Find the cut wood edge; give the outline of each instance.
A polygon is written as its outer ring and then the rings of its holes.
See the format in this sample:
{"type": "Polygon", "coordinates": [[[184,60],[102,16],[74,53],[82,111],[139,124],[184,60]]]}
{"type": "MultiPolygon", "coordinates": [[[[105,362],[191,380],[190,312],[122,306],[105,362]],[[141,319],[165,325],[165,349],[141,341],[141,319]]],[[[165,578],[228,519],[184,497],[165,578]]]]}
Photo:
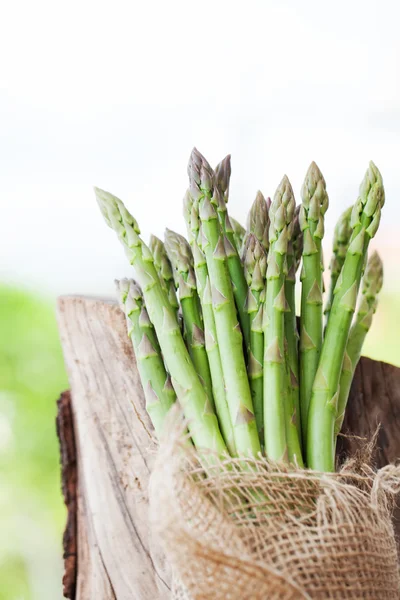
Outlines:
{"type": "Polygon", "coordinates": [[[67,521],[63,537],[63,558],[64,562],[63,593],[64,597],[70,600],[75,600],[76,590],[77,568],[77,462],[72,410],[71,401],[71,395],[69,391],[64,391],[57,402],[56,428],[60,446],[62,491],[67,511],[67,521]]]}

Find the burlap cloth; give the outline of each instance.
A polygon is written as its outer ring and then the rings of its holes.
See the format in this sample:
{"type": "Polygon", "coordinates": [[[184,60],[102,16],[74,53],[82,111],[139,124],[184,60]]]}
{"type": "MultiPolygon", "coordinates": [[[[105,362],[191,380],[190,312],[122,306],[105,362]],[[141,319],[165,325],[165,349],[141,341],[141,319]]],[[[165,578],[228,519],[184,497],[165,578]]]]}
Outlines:
{"type": "Polygon", "coordinates": [[[161,541],[175,576],[173,599],[297,599],[301,598],[336,599],[352,598],[391,599],[400,598],[400,583],[397,550],[391,517],[394,497],[400,490],[400,466],[389,465],[376,473],[369,465],[369,446],[362,457],[358,456],[346,463],[338,474],[323,475],[303,470],[288,470],[264,459],[232,459],[212,465],[210,460],[199,463],[198,457],[191,447],[182,443],[177,427],[171,424],[158,450],[150,485],[150,515],[153,531],[161,541]]]}

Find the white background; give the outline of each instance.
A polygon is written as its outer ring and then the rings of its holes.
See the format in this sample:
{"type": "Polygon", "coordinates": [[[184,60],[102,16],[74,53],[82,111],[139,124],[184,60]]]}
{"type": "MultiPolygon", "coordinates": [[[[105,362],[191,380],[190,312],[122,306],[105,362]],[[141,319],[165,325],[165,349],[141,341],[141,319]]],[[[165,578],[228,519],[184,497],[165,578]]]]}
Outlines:
{"type": "Polygon", "coordinates": [[[65,2],[40,0],[33,2],[14,1],[4,4],[0,21],[0,280],[39,289],[48,294],[75,292],[111,293],[114,277],[130,273],[128,264],[112,232],[106,228],[95,203],[92,185],[103,187],[123,199],[140,223],[145,239],[151,231],[161,236],[165,226],[184,231],[180,202],[187,184],[186,165],[193,144],[214,164],[231,151],[233,168],[230,213],[243,221],[258,188],[272,196],[282,175],[287,172],[299,199],[300,185],[311,159],[316,161],[326,177],[331,202],[326,237],[329,250],[332,228],[340,211],[355,200],[360,181],[371,157],[382,171],[388,195],[377,243],[384,256],[389,285],[398,280],[395,251],[400,249],[398,229],[400,185],[398,168],[400,153],[399,3],[392,1],[253,1],[219,1],[65,2]]]}

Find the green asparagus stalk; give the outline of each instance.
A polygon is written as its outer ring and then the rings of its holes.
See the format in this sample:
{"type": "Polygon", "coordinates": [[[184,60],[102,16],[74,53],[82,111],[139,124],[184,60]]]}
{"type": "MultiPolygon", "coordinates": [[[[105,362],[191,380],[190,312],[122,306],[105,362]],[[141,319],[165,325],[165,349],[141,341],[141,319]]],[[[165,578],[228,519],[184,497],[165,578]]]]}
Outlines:
{"type": "Polygon", "coordinates": [[[322,270],[323,272],[321,241],[324,234],[324,216],[329,204],[325,181],[317,165],[313,161],[309,168],[302,189],[302,203],[299,214],[300,227],[303,233],[303,265],[301,275],[302,288],[301,293],[300,352],[300,398],[302,435],[305,445],[307,441],[307,427],[309,406],[313,384],[321,351],[323,335],[323,319],[322,296],[323,285],[322,270]]]}
{"type": "Polygon", "coordinates": [[[236,247],[239,254],[240,255],[241,255],[243,247],[244,238],[246,231],[244,227],[235,219],[232,217],[230,217],[230,221],[234,232],[234,238],[236,247]]]}
{"type": "Polygon", "coordinates": [[[197,238],[199,226],[198,224],[199,222],[198,212],[196,212],[194,220],[196,224],[192,229],[192,212],[194,209],[194,202],[189,189],[187,189],[184,196],[183,201],[183,214],[185,221],[187,230],[187,234],[190,245],[192,245],[193,240],[197,238]]]}
{"type": "Polygon", "coordinates": [[[289,374],[289,393],[292,399],[291,401],[294,407],[294,418],[300,443],[302,438],[301,428],[300,407],[298,352],[298,337],[296,314],[295,292],[296,274],[300,261],[302,250],[302,234],[299,223],[299,205],[295,210],[293,222],[293,229],[291,238],[288,242],[287,251],[287,274],[285,280],[285,294],[288,305],[288,310],[284,314],[285,333],[287,354],[287,359],[289,374]]]}
{"type": "Polygon", "coordinates": [[[243,243],[243,259],[245,275],[249,289],[247,303],[250,325],[250,348],[248,366],[249,379],[256,419],[260,440],[264,440],[263,375],[264,336],[262,326],[262,306],[265,296],[266,261],[269,245],[269,221],[267,203],[262,193],[258,191],[247,218],[247,229],[243,243]]]}
{"type": "Polygon", "coordinates": [[[214,409],[211,375],[205,345],[204,331],[194,268],[194,264],[192,252],[188,243],[184,237],[166,228],[165,237],[165,250],[175,273],[182,313],[185,333],[190,356],[212,405],[214,409]]]}
{"type": "Polygon", "coordinates": [[[219,191],[214,185],[214,174],[209,164],[195,148],[189,160],[188,170],[191,196],[198,209],[201,222],[201,230],[199,238],[206,260],[209,277],[217,336],[226,389],[226,396],[230,412],[237,452],[246,455],[258,455],[260,448],[243,351],[242,336],[236,312],[231,281],[229,275],[222,231],[215,208],[211,200],[219,191]]]}
{"type": "Polygon", "coordinates": [[[261,191],[258,191],[255,199],[248,214],[247,225],[247,231],[246,236],[254,234],[257,239],[268,255],[269,243],[269,219],[267,203],[261,191]]]}
{"type": "Polygon", "coordinates": [[[310,468],[320,471],[333,471],[335,467],[334,427],[337,415],[340,377],[351,324],[356,305],[361,278],[369,243],[378,229],[382,207],[384,203],[384,189],[381,174],[372,161],[360,186],[359,197],[352,211],[351,226],[353,230],[345,260],[334,290],[334,297],[312,392],[309,411],[307,445],[307,463],[310,468]]]}
{"type": "Polygon", "coordinates": [[[285,358],[285,332],[284,315],[288,310],[288,304],[285,295],[285,277],[287,273],[287,248],[292,232],[295,204],[293,192],[288,178],[284,176],[275,194],[269,212],[270,220],[269,239],[270,245],[268,257],[266,296],[263,314],[264,342],[264,429],[266,454],[271,460],[296,462],[301,465],[301,451],[295,423],[295,410],[289,390],[289,381],[285,358]]]}
{"type": "Polygon", "coordinates": [[[229,199],[229,191],[231,172],[231,155],[227,155],[217,166],[214,171],[215,177],[215,185],[218,189],[220,193],[220,197],[216,205],[221,224],[225,235],[225,243],[228,260],[228,266],[233,284],[233,289],[243,335],[245,339],[245,343],[249,343],[249,324],[245,317],[246,311],[242,309],[243,304],[246,300],[247,292],[243,270],[241,263],[240,258],[245,230],[236,220],[229,216],[226,205],[229,199]],[[237,251],[233,252],[232,246],[237,251]]]}
{"type": "Polygon", "coordinates": [[[166,371],[155,332],[145,307],[142,292],[137,283],[132,280],[124,279],[115,282],[121,307],[126,314],[128,334],[131,339],[144,392],[146,403],[146,409],[150,417],[157,435],[160,436],[162,432],[166,415],[177,398],[169,376],[166,371]]]}
{"type": "Polygon", "coordinates": [[[221,430],[229,451],[233,457],[236,453],[236,448],[229,408],[227,402],[225,384],[217,337],[216,328],[212,304],[212,299],[207,266],[205,257],[197,242],[200,229],[198,211],[187,191],[184,200],[184,214],[187,227],[188,237],[190,241],[193,254],[197,288],[201,303],[204,325],[205,343],[211,375],[215,407],[221,430]]]}
{"type": "Polygon", "coordinates": [[[237,310],[246,350],[249,348],[250,336],[249,320],[246,308],[246,303],[248,288],[241,260],[235,243],[234,230],[229,217],[226,204],[224,197],[227,194],[222,193],[218,185],[215,185],[213,194],[211,201],[218,215],[224,236],[223,240],[226,258],[233,289],[234,298],[237,310]]]}
{"type": "Polygon", "coordinates": [[[343,266],[352,232],[350,225],[350,220],[353,206],[351,206],[340,216],[334,230],[333,247],[333,253],[330,265],[330,270],[331,274],[330,283],[329,295],[325,311],[326,322],[328,321],[333,299],[335,286],[343,266]]]}
{"type": "Polygon", "coordinates": [[[244,268],[249,290],[247,305],[250,323],[250,347],[248,367],[248,374],[255,416],[260,440],[264,440],[263,397],[263,371],[264,337],[262,324],[263,302],[262,296],[264,291],[265,285],[267,265],[267,255],[263,247],[254,234],[250,233],[246,238],[246,246],[244,252],[244,268]]]}
{"type": "Polygon", "coordinates": [[[164,244],[158,237],[151,235],[149,242],[149,247],[153,255],[154,261],[154,265],[159,275],[161,284],[167,295],[172,308],[177,312],[179,307],[179,305],[176,294],[173,274],[171,265],[166,252],[164,244]]]}
{"type": "Polygon", "coordinates": [[[360,358],[363,345],[367,334],[371,326],[372,322],[373,316],[376,311],[378,301],[377,297],[382,287],[383,281],[383,265],[378,253],[375,251],[368,260],[362,283],[362,294],[360,303],[356,314],[355,321],[350,330],[349,336],[345,353],[340,381],[337,415],[335,426],[335,435],[337,436],[341,429],[343,423],[345,411],[355,370],[360,358]]]}
{"type": "Polygon", "coordinates": [[[299,267],[301,262],[303,251],[303,233],[300,227],[299,215],[300,211],[301,205],[297,205],[295,210],[293,230],[292,237],[292,241],[294,260],[295,273],[297,273],[299,267]]]}
{"type": "Polygon", "coordinates": [[[101,211],[106,222],[117,234],[120,241],[123,245],[128,258],[136,271],[138,282],[142,289],[145,303],[150,319],[154,326],[168,372],[171,374],[172,383],[187,420],[192,438],[197,448],[211,449],[221,455],[226,455],[227,449],[221,434],[216,416],[212,409],[210,401],[196,372],[182,337],[174,311],[162,286],[150,251],[139,236],[140,231],[137,223],[127,210],[121,200],[102,190],[95,188],[96,197],[101,211]]]}

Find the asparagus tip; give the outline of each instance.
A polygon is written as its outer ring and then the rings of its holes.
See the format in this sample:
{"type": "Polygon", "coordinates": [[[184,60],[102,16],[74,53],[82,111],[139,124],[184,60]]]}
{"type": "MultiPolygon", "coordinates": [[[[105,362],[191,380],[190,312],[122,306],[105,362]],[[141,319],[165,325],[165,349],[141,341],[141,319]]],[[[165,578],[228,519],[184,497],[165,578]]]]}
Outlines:
{"type": "Polygon", "coordinates": [[[114,202],[118,200],[115,196],[108,192],[102,189],[95,186],[93,187],[95,194],[96,198],[99,204],[109,204],[114,202]]]}
{"type": "Polygon", "coordinates": [[[256,195],[256,200],[259,199],[265,199],[263,194],[262,194],[261,190],[257,190],[256,195]]]}
{"type": "Polygon", "coordinates": [[[229,154],[215,167],[214,171],[217,184],[220,190],[225,196],[225,201],[229,200],[228,199],[229,191],[229,186],[231,174],[231,155],[229,154]]]}
{"type": "Polygon", "coordinates": [[[202,195],[202,192],[208,192],[212,191],[214,183],[214,173],[210,165],[203,155],[194,146],[189,159],[188,168],[188,172],[190,183],[190,192],[194,199],[198,199],[198,197],[202,195]]]}

